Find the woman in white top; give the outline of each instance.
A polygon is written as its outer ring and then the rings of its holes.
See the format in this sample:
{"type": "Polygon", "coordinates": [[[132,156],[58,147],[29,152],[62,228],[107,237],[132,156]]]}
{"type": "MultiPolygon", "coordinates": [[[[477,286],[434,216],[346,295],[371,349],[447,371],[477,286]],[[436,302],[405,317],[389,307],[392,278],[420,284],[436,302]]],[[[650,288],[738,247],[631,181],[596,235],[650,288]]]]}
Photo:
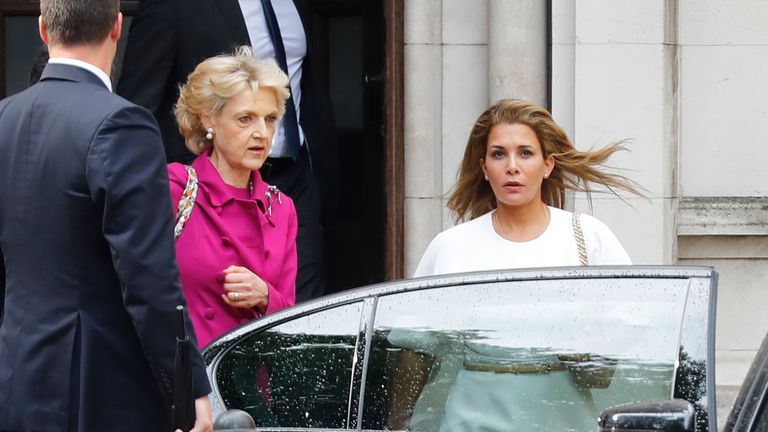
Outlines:
{"type": "MultiPolygon", "coordinates": [[[[614,153],[624,149],[621,142],[593,151],[578,151],[545,109],[521,100],[501,100],[483,113],[476,122],[470,134],[455,189],[448,202],[448,207],[455,212],[457,222],[464,222],[441,233],[430,243],[417,268],[415,276],[525,267],[631,264],[630,259],[618,240],[608,227],[594,217],[563,211],[566,189],[591,193],[591,182],[602,185],[612,192],[618,189],[640,194],[629,179],[602,171],[599,166],[614,153]]],[[[592,430],[596,414],[594,404],[581,397],[585,390],[577,388],[566,371],[544,374],[503,374],[465,369],[468,346],[446,343],[442,352],[426,349],[428,333],[394,328],[389,336],[393,344],[405,348],[402,365],[405,370],[413,364],[414,352],[433,360],[422,367],[432,370],[423,391],[415,391],[398,402],[407,407],[397,418],[400,427],[407,424],[411,430],[427,431],[564,430],[592,430]],[[535,427],[530,418],[547,415],[555,400],[569,401],[558,405],[559,415],[535,427]],[[446,383],[453,384],[445,401],[446,383]],[[441,359],[436,371],[431,365],[435,359],[441,359]],[[522,409],[519,400],[528,404],[522,409]]],[[[535,351],[486,346],[496,350],[504,362],[536,363],[535,351]]]]}
{"type": "Polygon", "coordinates": [[[457,222],[467,221],[441,233],[430,243],[419,264],[414,276],[525,267],[630,264],[630,259],[612,231],[596,218],[586,215],[575,216],[563,209],[566,189],[591,193],[590,183],[602,184],[610,191],[621,189],[640,195],[631,181],[622,176],[606,173],[599,166],[614,153],[624,149],[621,142],[593,151],[577,151],[546,109],[521,100],[501,100],[479,116],[471,132],[460,169],[458,182],[447,205],[455,213],[457,222]],[[583,241],[576,241],[580,225],[583,241]],[[580,255],[578,243],[582,243],[585,249],[580,255]]]}

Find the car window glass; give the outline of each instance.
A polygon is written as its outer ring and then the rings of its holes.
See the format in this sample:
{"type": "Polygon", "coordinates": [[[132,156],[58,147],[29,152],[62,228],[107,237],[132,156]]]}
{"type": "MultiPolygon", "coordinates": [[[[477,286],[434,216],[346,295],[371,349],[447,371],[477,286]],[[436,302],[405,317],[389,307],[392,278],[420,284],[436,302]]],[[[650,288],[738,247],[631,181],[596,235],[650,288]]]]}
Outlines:
{"type": "MultiPolygon", "coordinates": [[[[596,419],[602,409],[625,402],[671,397],[689,283],[686,279],[578,279],[505,282],[436,288],[381,297],[378,302],[366,384],[362,425],[363,429],[458,430],[504,430],[547,431],[557,430],[594,431],[596,419]]],[[[706,326],[701,326],[700,337],[706,338],[706,326]]]]}
{"type": "Polygon", "coordinates": [[[257,426],[301,427],[312,428],[344,428],[347,420],[353,361],[358,337],[362,307],[360,302],[322,311],[295,319],[255,334],[239,342],[223,356],[217,365],[214,375],[225,406],[229,409],[233,408],[245,410],[255,419],[257,426]]]}

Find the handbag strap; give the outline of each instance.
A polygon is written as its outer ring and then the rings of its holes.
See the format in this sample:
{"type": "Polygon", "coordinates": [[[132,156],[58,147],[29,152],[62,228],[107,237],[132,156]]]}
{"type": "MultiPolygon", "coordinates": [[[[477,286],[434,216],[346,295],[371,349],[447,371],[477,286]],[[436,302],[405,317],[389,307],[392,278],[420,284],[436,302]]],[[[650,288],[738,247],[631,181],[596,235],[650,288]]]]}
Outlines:
{"type": "Polygon", "coordinates": [[[580,222],[580,218],[578,213],[574,212],[572,215],[572,221],[574,236],[579,256],[580,266],[585,266],[589,265],[587,252],[584,238],[583,233],[580,222]]]}
{"type": "Polygon", "coordinates": [[[178,239],[182,232],[186,223],[188,220],[194,207],[196,197],[198,189],[198,180],[196,172],[192,166],[185,165],[185,168],[188,174],[188,178],[185,187],[178,204],[174,232],[174,242],[178,239]]]}

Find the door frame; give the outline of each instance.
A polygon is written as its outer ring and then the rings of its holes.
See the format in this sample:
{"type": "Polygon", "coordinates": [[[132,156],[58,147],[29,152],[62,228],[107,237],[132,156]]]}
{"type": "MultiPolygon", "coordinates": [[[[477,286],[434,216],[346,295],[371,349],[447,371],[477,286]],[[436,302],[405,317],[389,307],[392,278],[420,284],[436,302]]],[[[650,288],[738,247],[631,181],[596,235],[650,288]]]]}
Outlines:
{"type": "Polygon", "coordinates": [[[385,52],[385,123],[385,160],[386,217],[385,229],[386,255],[386,280],[402,279],[405,275],[404,262],[405,243],[404,226],[405,199],[404,194],[404,0],[385,0],[384,5],[386,33],[385,52]]]}

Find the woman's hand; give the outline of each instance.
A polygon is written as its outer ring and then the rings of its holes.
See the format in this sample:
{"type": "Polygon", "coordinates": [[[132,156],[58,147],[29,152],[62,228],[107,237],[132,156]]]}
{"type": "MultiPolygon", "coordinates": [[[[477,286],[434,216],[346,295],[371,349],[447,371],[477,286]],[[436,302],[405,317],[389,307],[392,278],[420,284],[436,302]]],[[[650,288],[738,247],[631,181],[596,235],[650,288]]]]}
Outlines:
{"type": "Polygon", "coordinates": [[[223,285],[225,292],[222,296],[223,300],[231,306],[241,308],[254,308],[261,313],[264,313],[268,304],[268,288],[266,283],[258,276],[245,267],[237,266],[230,266],[223,271],[224,278],[223,285]]]}

